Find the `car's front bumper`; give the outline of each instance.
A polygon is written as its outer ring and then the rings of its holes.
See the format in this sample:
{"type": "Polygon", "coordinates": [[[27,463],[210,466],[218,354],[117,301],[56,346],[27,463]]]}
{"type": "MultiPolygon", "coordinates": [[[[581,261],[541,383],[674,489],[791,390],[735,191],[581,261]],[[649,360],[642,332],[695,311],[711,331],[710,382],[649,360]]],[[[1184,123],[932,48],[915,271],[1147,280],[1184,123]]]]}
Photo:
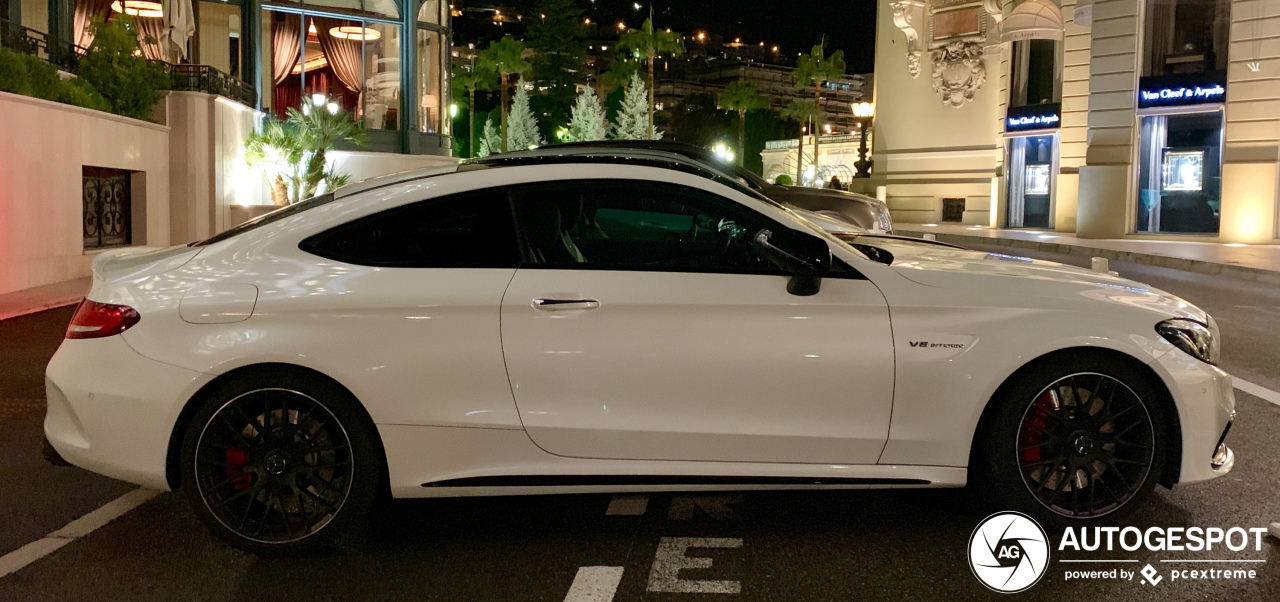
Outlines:
{"type": "Polygon", "coordinates": [[[1231,376],[1220,369],[1200,361],[1176,349],[1163,354],[1151,364],[1165,382],[1171,393],[1177,407],[1182,436],[1182,455],[1178,483],[1190,483],[1212,479],[1225,475],[1233,468],[1235,458],[1227,443],[1228,428],[1235,418],[1235,402],[1231,376]]]}
{"type": "Polygon", "coordinates": [[[46,438],[60,457],[81,468],[153,489],[168,490],[166,463],[170,438],[183,403],[212,376],[155,361],[137,354],[119,335],[100,339],[72,340],[64,341],[46,369],[47,411],[44,426],[46,438]]]}

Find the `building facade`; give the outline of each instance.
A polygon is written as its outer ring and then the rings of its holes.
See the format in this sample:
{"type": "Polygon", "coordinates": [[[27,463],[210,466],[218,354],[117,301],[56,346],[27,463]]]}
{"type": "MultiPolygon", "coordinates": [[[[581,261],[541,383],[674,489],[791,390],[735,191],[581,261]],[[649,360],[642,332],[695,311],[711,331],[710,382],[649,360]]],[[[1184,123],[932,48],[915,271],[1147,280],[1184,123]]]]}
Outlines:
{"type": "Polygon", "coordinates": [[[44,60],[72,72],[79,53],[92,44],[91,21],[123,12],[136,16],[140,34],[140,52],[150,59],[166,61],[171,86],[146,121],[0,91],[0,271],[0,294],[88,276],[93,256],[110,248],[183,244],[202,239],[274,209],[269,172],[248,166],[244,156],[245,141],[269,113],[279,114],[318,93],[349,110],[370,132],[370,147],[341,149],[328,153],[329,166],[358,180],[388,173],[454,163],[448,127],[448,7],[437,0],[322,0],[318,2],[193,1],[195,29],[181,61],[156,43],[165,3],[129,0],[0,0],[0,46],[44,60]]]}
{"type": "MultiPolygon", "coordinates": [[[[191,0],[195,29],[182,62],[207,66],[242,82],[252,90],[249,105],[266,113],[283,116],[288,108],[299,106],[303,98],[321,93],[348,110],[370,130],[370,151],[412,154],[450,155],[452,151],[448,113],[450,10],[445,0],[191,0]]],[[[129,13],[145,37],[140,48],[148,58],[179,62],[162,50],[160,33],[166,20],[159,0],[4,0],[4,20],[83,48],[92,44],[91,22],[129,13]]]]}
{"type": "MultiPolygon", "coordinates": [[[[664,109],[671,109],[693,94],[709,94],[719,96],[731,82],[743,80],[754,84],[772,109],[782,113],[793,100],[810,101],[814,98],[813,88],[796,90],[792,66],[742,60],[727,59],[705,60],[696,58],[688,60],[673,61],[657,80],[655,87],[655,101],[664,109]]],[[[860,74],[846,75],[837,80],[825,82],[821,103],[824,119],[824,132],[829,135],[847,134],[856,130],[856,124],[851,105],[870,96],[870,76],[860,74]]]]}
{"type": "Polygon", "coordinates": [[[983,225],[1065,231],[1092,238],[1184,238],[1233,243],[1277,243],[1277,166],[1280,155],[1280,0],[984,0],[882,0],[878,16],[874,129],[875,185],[883,186],[891,209],[900,222],[930,223],[947,219],[983,225]]]}

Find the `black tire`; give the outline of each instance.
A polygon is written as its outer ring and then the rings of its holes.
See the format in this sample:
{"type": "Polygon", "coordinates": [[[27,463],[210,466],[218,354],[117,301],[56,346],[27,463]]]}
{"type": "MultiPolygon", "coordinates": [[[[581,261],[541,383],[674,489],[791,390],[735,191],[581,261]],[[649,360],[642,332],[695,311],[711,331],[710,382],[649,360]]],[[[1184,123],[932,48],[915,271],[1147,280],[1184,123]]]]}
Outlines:
{"type": "Polygon", "coordinates": [[[973,489],[987,509],[1020,511],[1054,527],[1116,521],[1143,504],[1164,471],[1170,445],[1165,393],[1150,382],[1149,377],[1122,360],[1106,354],[1086,351],[1055,354],[1023,369],[997,393],[977,435],[971,460],[973,489]]]}
{"type": "Polygon", "coordinates": [[[353,397],[341,387],[324,379],[286,370],[257,371],[230,378],[205,393],[183,436],[180,461],[181,484],[192,510],[218,536],[238,548],[260,555],[293,555],[330,548],[361,525],[381,487],[382,456],[374,425],[353,397]]]}

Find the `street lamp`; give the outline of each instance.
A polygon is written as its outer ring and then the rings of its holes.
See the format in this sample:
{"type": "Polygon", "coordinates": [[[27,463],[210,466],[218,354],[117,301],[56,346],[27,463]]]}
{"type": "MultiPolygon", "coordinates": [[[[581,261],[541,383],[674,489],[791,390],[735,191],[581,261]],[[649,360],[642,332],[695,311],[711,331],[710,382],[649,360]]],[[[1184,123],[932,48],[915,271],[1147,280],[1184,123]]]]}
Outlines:
{"type": "Polygon", "coordinates": [[[872,162],[867,159],[867,138],[872,126],[874,115],[874,103],[864,102],[853,103],[852,108],[861,130],[859,149],[859,159],[854,163],[857,170],[855,177],[862,178],[869,178],[872,162]]]}

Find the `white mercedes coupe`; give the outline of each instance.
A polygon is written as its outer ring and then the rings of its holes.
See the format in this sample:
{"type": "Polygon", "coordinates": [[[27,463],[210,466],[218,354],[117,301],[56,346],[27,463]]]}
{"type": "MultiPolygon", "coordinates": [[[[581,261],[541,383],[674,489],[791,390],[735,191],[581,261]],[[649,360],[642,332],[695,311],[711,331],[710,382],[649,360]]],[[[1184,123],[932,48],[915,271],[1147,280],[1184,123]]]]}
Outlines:
{"type": "Polygon", "coordinates": [[[777,488],[974,487],[990,505],[1063,525],[1108,518],[1139,505],[1155,486],[1202,481],[1228,473],[1235,457],[1223,441],[1235,413],[1231,379],[1217,366],[1219,335],[1212,317],[1184,300],[1128,279],[1057,264],[874,235],[834,236],[786,207],[674,156],[638,153],[632,157],[581,157],[454,167],[384,176],[292,205],[188,247],[105,252],[94,260],[94,281],[48,368],[46,435],[56,453],[77,466],[153,489],[183,489],[195,512],[218,535],[250,552],[290,553],[330,543],[357,524],[376,498],[777,488]]]}

